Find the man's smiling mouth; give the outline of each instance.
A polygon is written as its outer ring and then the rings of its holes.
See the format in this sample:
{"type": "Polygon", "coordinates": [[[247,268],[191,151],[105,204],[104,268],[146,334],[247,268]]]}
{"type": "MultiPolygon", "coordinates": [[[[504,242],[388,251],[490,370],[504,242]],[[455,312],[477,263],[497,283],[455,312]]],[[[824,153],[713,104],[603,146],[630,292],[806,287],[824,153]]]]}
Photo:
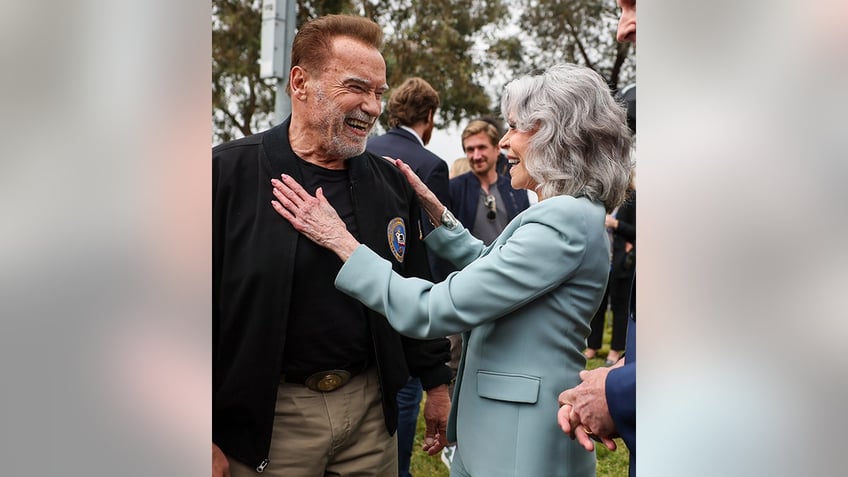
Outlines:
{"type": "Polygon", "coordinates": [[[344,119],[346,124],[354,128],[362,131],[366,131],[370,127],[372,123],[364,121],[359,119],[351,118],[344,119]]]}

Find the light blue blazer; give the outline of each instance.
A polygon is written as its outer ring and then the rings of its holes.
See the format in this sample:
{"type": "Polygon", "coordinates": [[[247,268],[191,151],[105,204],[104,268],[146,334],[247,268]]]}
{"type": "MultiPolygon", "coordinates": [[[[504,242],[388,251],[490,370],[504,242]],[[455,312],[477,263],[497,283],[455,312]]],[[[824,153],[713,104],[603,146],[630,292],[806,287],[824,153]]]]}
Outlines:
{"type": "Polygon", "coordinates": [[[337,288],[385,316],[399,333],[416,338],[435,338],[463,332],[463,354],[459,365],[447,438],[456,443],[463,470],[454,469],[452,475],[536,477],[595,477],[595,456],[563,433],[556,422],[559,393],[580,383],[578,373],[585,367],[584,349],[591,319],[601,302],[609,271],[609,243],[604,227],[605,211],[602,205],[582,197],[558,196],[537,203],[514,218],[488,248],[461,226],[452,231],[440,226],[425,238],[427,246],[460,268],[437,285],[419,278],[405,278],[393,272],[390,264],[364,246],[357,247],[334,280],[337,288]]]}

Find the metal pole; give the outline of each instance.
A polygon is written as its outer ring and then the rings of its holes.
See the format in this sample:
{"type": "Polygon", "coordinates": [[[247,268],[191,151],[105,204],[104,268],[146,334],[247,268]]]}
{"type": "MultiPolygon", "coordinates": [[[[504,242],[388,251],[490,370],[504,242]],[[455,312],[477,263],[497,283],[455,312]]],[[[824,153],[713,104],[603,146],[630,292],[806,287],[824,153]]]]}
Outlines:
{"type": "Polygon", "coordinates": [[[260,78],[276,78],[275,111],[272,124],[276,125],[282,122],[291,113],[291,102],[289,97],[286,93],[286,87],[291,66],[291,60],[290,53],[296,26],[296,0],[263,0],[262,9],[261,53],[260,64],[260,78]]]}
{"type": "Polygon", "coordinates": [[[286,92],[286,87],[291,67],[291,47],[295,33],[296,25],[296,12],[297,0],[280,0],[285,2],[285,27],[284,44],[282,47],[284,53],[283,58],[283,73],[282,77],[278,79],[277,86],[275,111],[277,120],[275,124],[279,124],[289,116],[291,112],[291,100],[289,96],[286,92]]]}

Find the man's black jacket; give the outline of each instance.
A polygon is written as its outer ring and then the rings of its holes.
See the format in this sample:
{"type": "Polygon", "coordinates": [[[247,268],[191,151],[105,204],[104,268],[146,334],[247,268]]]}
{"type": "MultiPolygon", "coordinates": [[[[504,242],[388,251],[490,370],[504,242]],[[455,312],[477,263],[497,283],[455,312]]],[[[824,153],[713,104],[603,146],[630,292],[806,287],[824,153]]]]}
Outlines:
{"type": "MultiPolygon", "coordinates": [[[[295,253],[298,240],[307,240],[272,209],[271,179],[285,173],[303,183],[288,137],[289,120],[262,133],[220,145],[213,149],[212,207],[213,211],[213,441],[228,455],[248,465],[259,465],[268,455],[272,430],[277,388],[280,380],[295,253]]],[[[352,199],[361,242],[394,264],[394,270],[406,276],[430,277],[423,243],[419,241],[419,206],[411,188],[395,166],[368,152],[349,160],[352,199]],[[396,259],[390,247],[389,225],[397,216],[404,220],[407,240],[402,262],[396,259]]],[[[449,342],[445,339],[421,341],[401,336],[390,327],[382,316],[368,309],[368,316],[380,380],[386,428],[392,434],[397,426],[396,392],[405,384],[409,373],[420,377],[425,390],[450,381],[450,370],[443,364],[449,360],[449,342]]]]}

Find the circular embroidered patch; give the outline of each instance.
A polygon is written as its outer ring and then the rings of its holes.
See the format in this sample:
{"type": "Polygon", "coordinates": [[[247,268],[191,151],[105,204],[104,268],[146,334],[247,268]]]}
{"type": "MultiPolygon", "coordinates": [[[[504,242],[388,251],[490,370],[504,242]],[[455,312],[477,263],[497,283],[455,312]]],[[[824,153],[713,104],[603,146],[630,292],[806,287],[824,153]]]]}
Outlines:
{"type": "Polygon", "coordinates": [[[395,217],[389,222],[387,230],[387,236],[390,248],[397,261],[403,263],[406,245],[406,233],[404,220],[399,217],[395,217]]]}

